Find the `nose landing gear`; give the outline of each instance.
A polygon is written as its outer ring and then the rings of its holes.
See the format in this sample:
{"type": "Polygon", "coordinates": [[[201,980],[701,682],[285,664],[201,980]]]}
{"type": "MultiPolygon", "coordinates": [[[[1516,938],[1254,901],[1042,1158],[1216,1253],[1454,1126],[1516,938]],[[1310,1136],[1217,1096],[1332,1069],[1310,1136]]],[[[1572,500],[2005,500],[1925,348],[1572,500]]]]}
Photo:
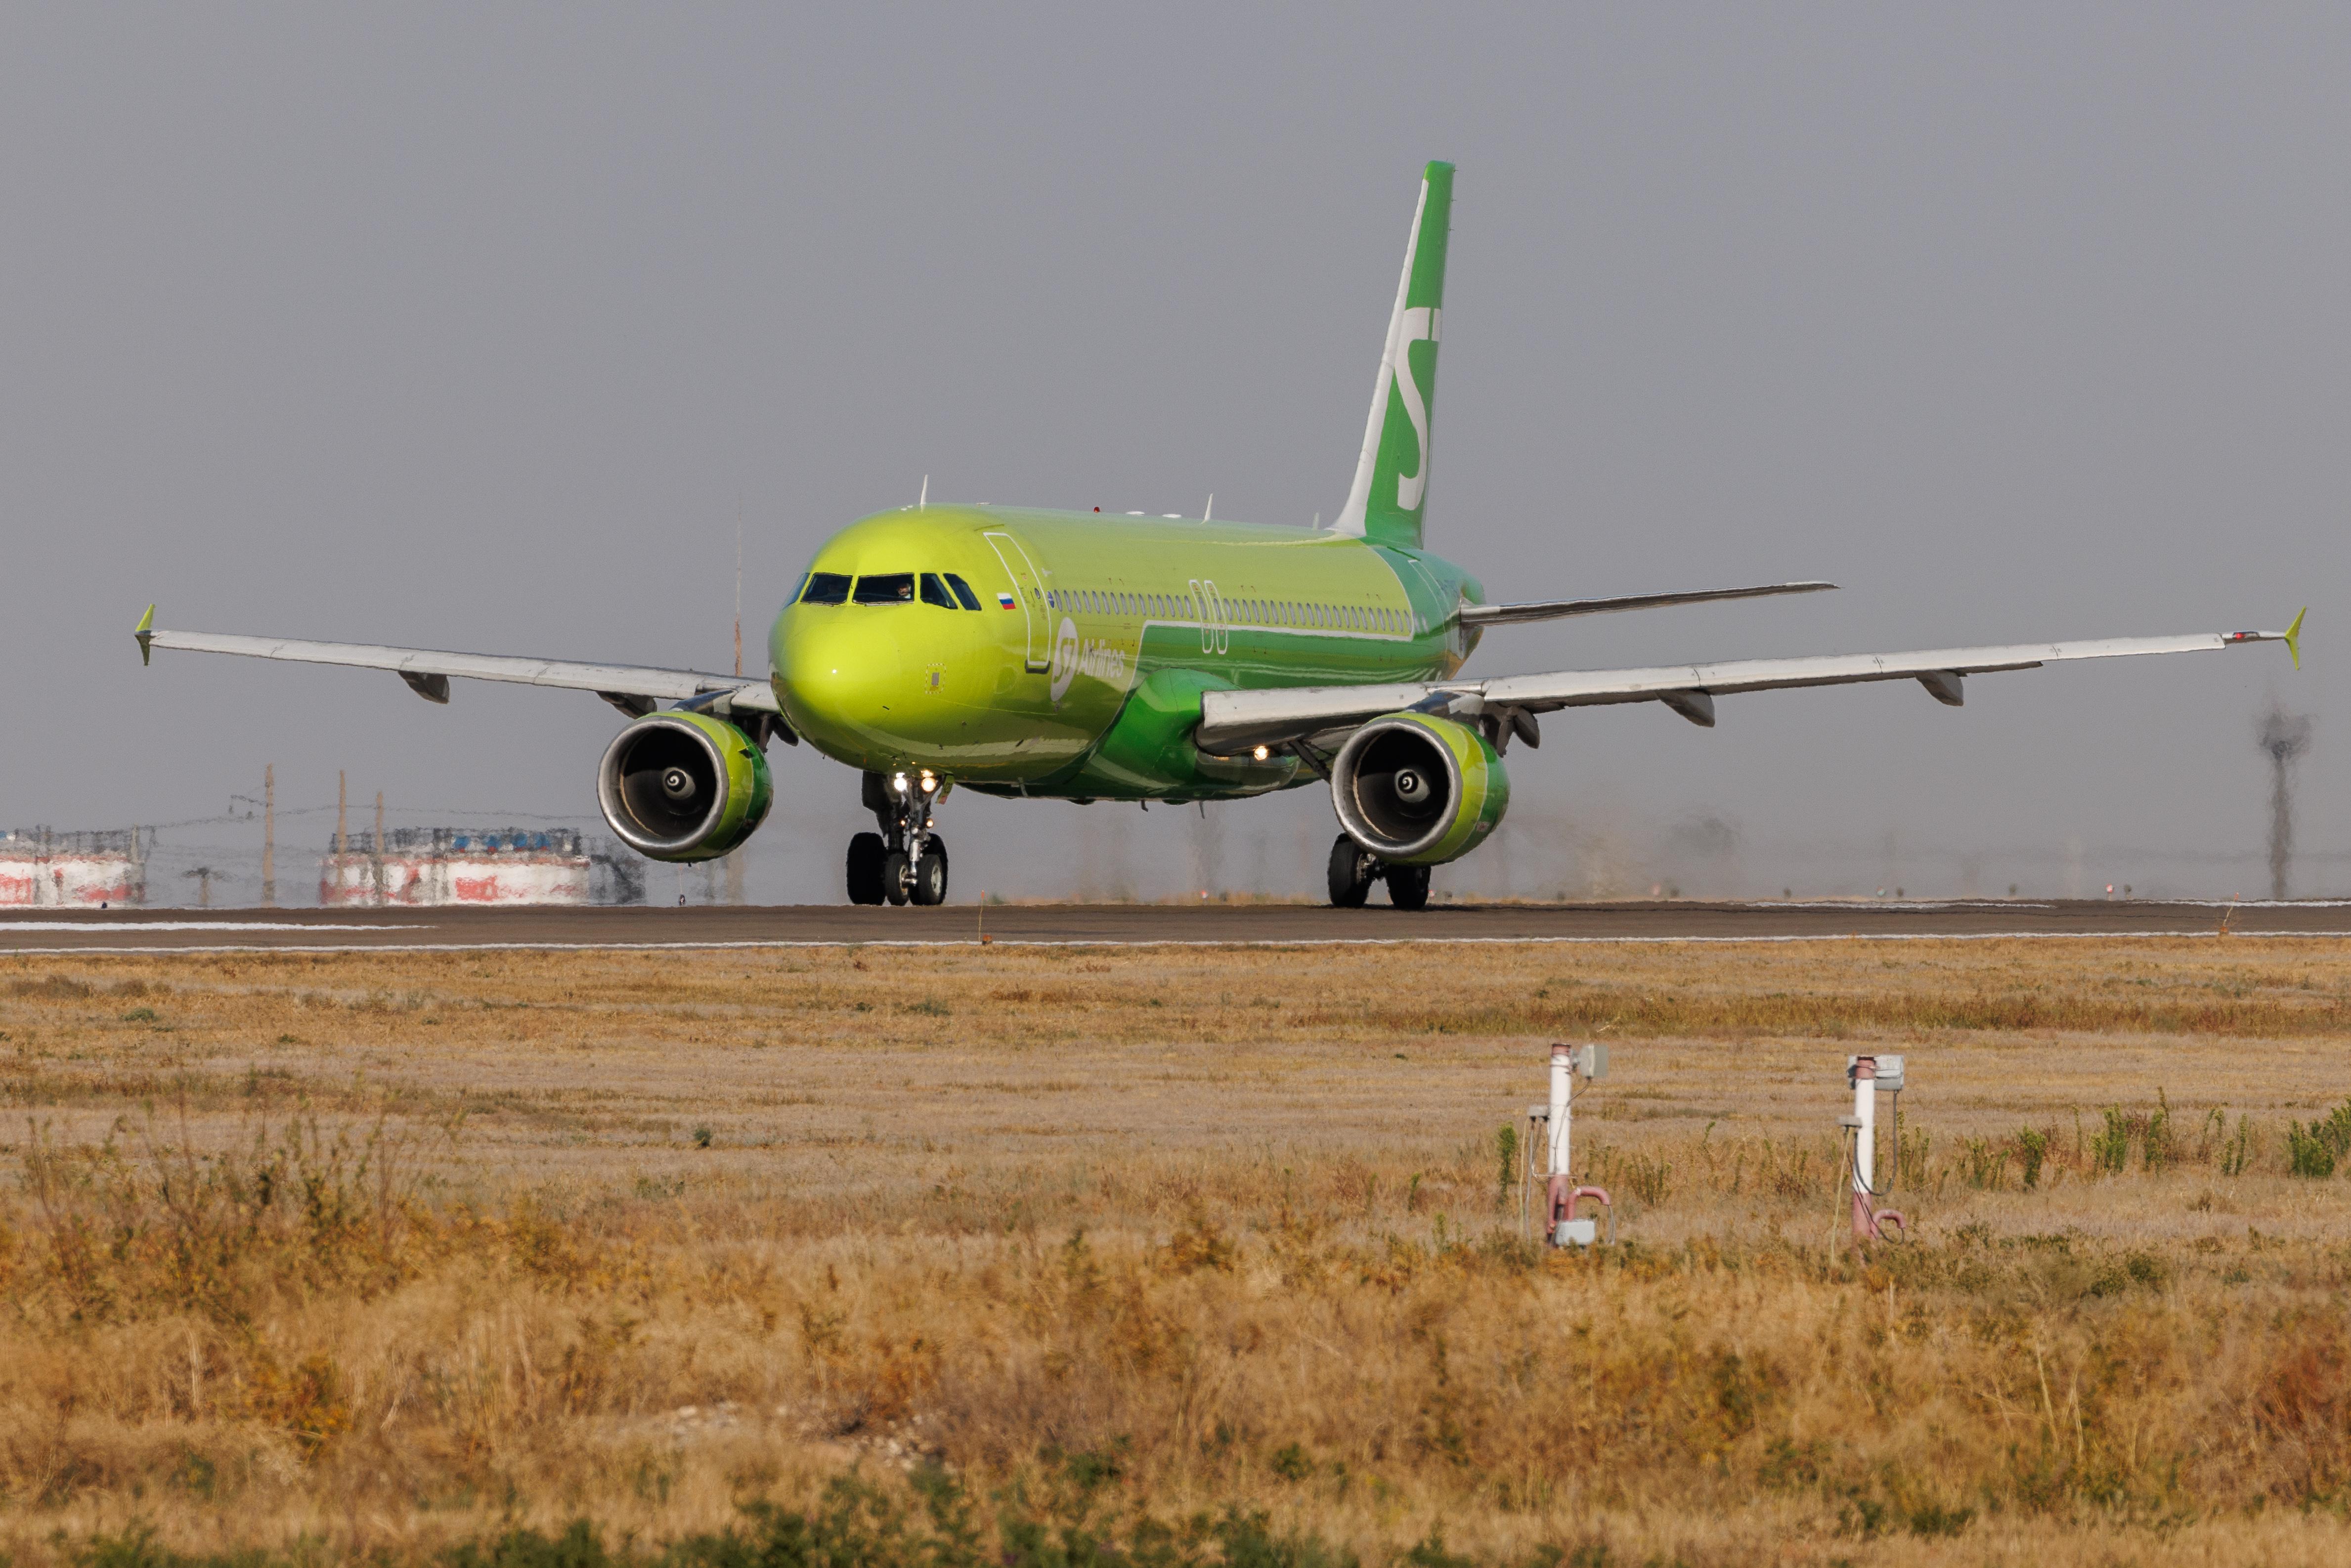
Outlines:
{"type": "Polygon", "coordinates": [[[1353,838],[1342,832],[1334,841],[1328,863],[1328,889],[1331,904],[1343,908],[1363,907],[1374,881],[1385,881],[1391,904],[1399,910],[1425,909],[1429,896],[1431,867],[1386,862],[1361,848],[1353,838]]]}
{"type": "Polygon", "coordinates": [[[852,904],[936,905],[945,902],[948,883],[948,860],[944,840],[931,830],[932,814],[946,788],[946,781],[929,774],[904,772],[886,775],[869,771],[863,777],[863,804],[874,812],[881,832],[855,834],[849,846],[846,869],[847,890],[852,904]]]}

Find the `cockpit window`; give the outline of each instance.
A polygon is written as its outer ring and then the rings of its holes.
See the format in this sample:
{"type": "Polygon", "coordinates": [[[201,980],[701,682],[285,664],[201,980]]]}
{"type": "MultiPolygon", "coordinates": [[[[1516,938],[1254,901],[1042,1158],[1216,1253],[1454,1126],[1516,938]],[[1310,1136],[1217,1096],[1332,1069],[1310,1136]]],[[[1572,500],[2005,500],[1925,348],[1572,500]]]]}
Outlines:
{"type": "Polygon", "coordinates": [[[857,579],[852,601],[861,605],[884,605],[914,602],[915,595],[915,574],[910,573],[863,575],[857,579]]]}
{"type": "Polygon", "coordinates": [[[811,572],[808,577],[799,602],[810,604],[841,604],[848,601],[852,580],[849,575],[825,572],[811,572]]]}
{"type": "Polygon", "coordinates": [[[953,610],[957,607],[938,575],[933,572],[925,572],[920,575],[920,599],[926,604],[953,610]]]}
{"type": "Polygon", "coordinates": [[[982,607],[975,592],[960,576],[952,572],[945,574],[945,580],[965,610],[977,612],[982,607]]]}

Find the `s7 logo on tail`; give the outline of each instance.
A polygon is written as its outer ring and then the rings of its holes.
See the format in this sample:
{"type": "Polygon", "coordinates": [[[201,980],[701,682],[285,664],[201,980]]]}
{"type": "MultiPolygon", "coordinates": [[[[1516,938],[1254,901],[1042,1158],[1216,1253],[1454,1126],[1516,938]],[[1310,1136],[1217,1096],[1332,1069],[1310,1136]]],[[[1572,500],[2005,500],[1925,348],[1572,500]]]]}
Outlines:
{"type": "Polygon", "coordinates": [[[1416,452],[1414,473],[1398,475],[1396,506],[1404,511],[1418,510],[1425,494],[1428,465],[1428,416],[1426,401],[1415,380],[1410,359],[1411,344],[1419,341],[1437,342],[1441,311],[1435,308],[1414,308],[1404,312],[1393,369],[1396,388],[1416,434],[1416,452]]]}

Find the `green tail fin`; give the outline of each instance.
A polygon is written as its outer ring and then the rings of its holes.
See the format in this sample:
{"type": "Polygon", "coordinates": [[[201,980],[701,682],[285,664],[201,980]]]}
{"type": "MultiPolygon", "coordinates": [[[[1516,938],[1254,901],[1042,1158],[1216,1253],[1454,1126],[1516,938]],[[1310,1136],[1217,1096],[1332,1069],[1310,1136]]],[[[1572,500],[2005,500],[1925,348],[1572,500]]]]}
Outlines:
{"type": "Polygon", "coordinates": [[[1426,166],[1359,462],[1348,500],[1332,526],[1337,532],[1390,544],[1419,546],[1429,473],[1433,410],[1454,165],[1434,161],[1426,166]]]}

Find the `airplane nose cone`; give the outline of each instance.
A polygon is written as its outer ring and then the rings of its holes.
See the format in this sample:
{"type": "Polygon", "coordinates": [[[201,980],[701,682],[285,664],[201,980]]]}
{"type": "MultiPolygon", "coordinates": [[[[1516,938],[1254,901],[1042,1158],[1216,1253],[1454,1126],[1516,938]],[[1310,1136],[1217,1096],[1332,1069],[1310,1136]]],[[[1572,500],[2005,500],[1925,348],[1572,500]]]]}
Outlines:
{"type": "Polygon", "coordinates": [[[850,616],[885,617],[894,613],[889,609],[826,607],[808,613],[803,623],[787,629],[778,665],[786,713],[799,732],[831,748],[855,751],[868,748],[890,734],[893,701],[904,701],[899,651],[884,626],[860,624],[850,616]]]}

